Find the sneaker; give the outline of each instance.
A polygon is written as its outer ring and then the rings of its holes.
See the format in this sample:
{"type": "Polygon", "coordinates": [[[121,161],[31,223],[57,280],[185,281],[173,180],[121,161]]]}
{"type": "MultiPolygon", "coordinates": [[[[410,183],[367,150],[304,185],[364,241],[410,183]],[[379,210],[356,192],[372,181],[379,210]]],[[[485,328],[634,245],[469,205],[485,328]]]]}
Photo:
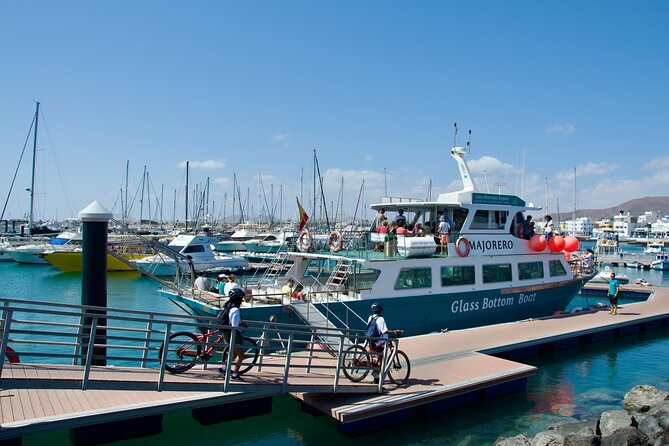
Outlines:
{"type": "Polygon", "coordinates": [[[224,366],[219,368],[218,369],[218,373],[222,375],[225,375],[227,371],[226,367],[224,366]]]}
{"type": "Polygon", "coordinates": [[[234,372],[231,376],[231,379],[235,381],[239,381],[242,382],[245,380],[242,377],[235,373],[234,372]]]}

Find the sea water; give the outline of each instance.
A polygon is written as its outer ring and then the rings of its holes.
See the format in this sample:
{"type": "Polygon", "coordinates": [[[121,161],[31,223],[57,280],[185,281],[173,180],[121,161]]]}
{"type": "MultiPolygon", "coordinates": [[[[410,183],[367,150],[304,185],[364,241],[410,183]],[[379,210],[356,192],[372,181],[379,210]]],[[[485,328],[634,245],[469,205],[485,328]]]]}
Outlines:
{"type": "MultiPolygon", "coordinates": [[[[187,411],[166,414],[163,423],[164,431],[160,435],[111,443],[116,446],[134,445],[138,446],[229,445],[337,445],[342,444],[361,445],[370,443],[421,445],[490,445],[501,434],[512,436],[521,433],[534,433],[547,429],[548,425],[568,418],[583,419],[591,418],[606,410],[620,409],[624,393],[637,384],[651,384],[669,392],[669,368],[665,355],[669,348],[669,331],[667,327],[591,344],[582,344],[578,348],[526,358],[522,362],[539,367],[539,372],[528,379],[527,391],[430,417],[415,417],[408,423],[352,439],[337,432],[335,422],[328,416],[314,417],[301,411],[299,402],[286,395],[274,397],[272,414],[208,426],[200,426],[187,411]]],[[[21,265],[14,263],[0,263],[0,296],[80,304],[81,273],[63,273],[48,265],[21,265]]],[[[150,280],[132,273],[108,273],[108,305],[112,307],[175,313],[182,310],[156,292],[157,285],[150,280]]],[[[68,431],[61,431],[25,437],[23,444],[27,446],[70,444],[68,431]]],[[[654,285],[669,285],[669,272],[614,268],[615,272],[623,272],[633,280],[640,276],[654,285]]],[[[585,306],[584,297],[576,296],[570,306],[585,306]]]]}

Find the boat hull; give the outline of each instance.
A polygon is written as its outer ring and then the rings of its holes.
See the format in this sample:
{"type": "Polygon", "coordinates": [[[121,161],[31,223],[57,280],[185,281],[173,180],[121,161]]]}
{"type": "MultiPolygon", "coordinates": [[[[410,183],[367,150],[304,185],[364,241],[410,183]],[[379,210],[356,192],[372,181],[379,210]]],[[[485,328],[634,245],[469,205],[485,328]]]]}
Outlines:
{"type": "MultiPolygon", "coordinates": [[[[43,255],[45,260],[57,268],[65,272],[82,272],[82,260],[83,256],[82,252],[54,252],[43,255]]],[[[134,268],[111,255],[107,253],[107,271],[134,271],[134,268]]],[[[145,256],[145,254],[138,254],[136,255],[123,255],[129,260],[134,259],[138,259],[145,256]]]]}
{"type": "Polygon", "coordinates": [[[43,251],[36,252],[26,251],[20,251],[16,250],[14,251],[5,252],[8,256],[18,263],[29,264],[41,264],[48,265],[49,263],[42,257],[43,251]]]}
{"type": "MultiPolygon", "coordinates": [[[[416,335],[440,331],[475,327],[549,316],[565,310],[570,301],[584,284],[580,278],[549,286],[535,286],[531,287],[425,295],[420,296],[354,300],[343,302],[313,303],[324,315],[328,312],[337,315],[330,320],[348,321],[349,328],[364,329],[366,318],[371,312],[370,307],[373,302],[380,302],[384,307],[384,315],[391,329],[403,329],[406,335],[416,335]]],[[[241,309],[243,317],[250,320],[267,321],[270,316],[275,316],[277,322],[288,323],[298,323],[299,319],[288,305],[259,305],[254,307],[245,307],[241,309]]],[[[197,313],[204,316],[216,315],[217,308],[208,305],[184,295],[180,295],[171,290],[161,290],[160,293],[165,297],[182,302],[190,307],[197,313]]]]}

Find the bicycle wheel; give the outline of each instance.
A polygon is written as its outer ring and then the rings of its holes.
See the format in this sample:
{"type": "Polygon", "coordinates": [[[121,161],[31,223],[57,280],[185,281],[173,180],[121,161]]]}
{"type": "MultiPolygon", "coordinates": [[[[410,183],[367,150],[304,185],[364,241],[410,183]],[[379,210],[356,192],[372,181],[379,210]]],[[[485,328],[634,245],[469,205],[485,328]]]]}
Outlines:
{"type": "Polygon", "coordinates": [[[388,370],[388,376],[391,382],[399,386],[405,384],[409,377],[411,369],[410,362],[406,354],[402,351],[398,350],[393,360],[391,365],[388,370]]]}
{"type": "MultiPolygon", "coordinates": [[[[256,363],[259,355],[259,350],[256,342],[254,339],[247,337],[242,337],[242,347],[244,350],[244,357],[240,366],[239,373],[240,375],[245,373],[252,369],[256,363]]],[[[227,361],[228,349],[227,344],[222,350],[223,362],[227,361]]],[[[234,363],[234,357],[233,360],[234,363]]]]}
{"type": "Polygon", "coordinates": [[[345,376],[353,382],[358,382],[364,379],[368,375],[371,362],[369,353],[360,345],[353,345],[344,352],[342,360],[342,369],[345,376]]]}
{"type": "MultiPolygon", "coordinates": [[[[188,332],[178,332],[169,336],[168,341],[168,348],[165,359],[165,370],[173,374],[182,373],[192,368],[195,364],[197,359],[201,353],[202,347],[197,342],[197,338],[195,334],[188,332]]],[[[166,345],[162,344],[159,350],[159,357],[163,359],[163,350],[166,345]]]]}

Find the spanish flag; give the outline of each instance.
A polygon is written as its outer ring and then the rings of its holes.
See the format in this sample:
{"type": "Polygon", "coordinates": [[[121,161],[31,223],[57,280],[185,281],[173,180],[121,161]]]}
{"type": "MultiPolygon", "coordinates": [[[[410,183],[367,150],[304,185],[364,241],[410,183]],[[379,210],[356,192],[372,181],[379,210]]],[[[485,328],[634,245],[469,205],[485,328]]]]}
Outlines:
{"type": "Polygon", "coordinates": [[[309,217],[301,205],[298,198],[296,197],[299,215],[300,217],[299,227],[299,231],[302,231],[309,218],[309,217]]]}

